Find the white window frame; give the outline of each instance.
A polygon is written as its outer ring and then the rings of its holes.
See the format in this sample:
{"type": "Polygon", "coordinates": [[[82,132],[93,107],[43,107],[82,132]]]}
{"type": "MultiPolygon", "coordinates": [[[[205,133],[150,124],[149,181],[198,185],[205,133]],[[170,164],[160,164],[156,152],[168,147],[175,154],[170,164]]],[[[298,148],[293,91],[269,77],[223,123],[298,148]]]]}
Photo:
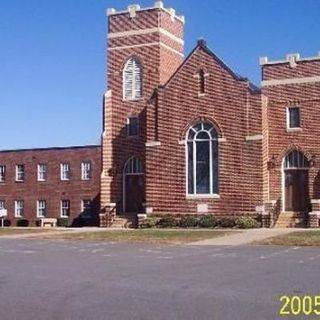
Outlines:
{"type": "Polygon", "coordinates": [[[126,63],[123,69],[123,76],[122,74],[123,82],[123,100],[128,101],[134,101],[138,100],[142,98],[143,82],[143,78],[142,67],[140,62],[137,58],[133,57],[131,57],[126,63]],[[140,79],[140,86],[138,89],[137,85],[137,81],[139,77],[140,79]],[[127,95],[127,91],[129,91],[129,95],[127,95]],[[128,77],[132,77],[129,80],[128,77]],[[130,71],[130,67],[132,68],[130,71]],[[129,84],[129,88],[127,87],[129,84]],[[132,66],[129,65],[132,64],[132,66]]]}
{"type": "Polygon", "coordinates": [[[46,181],[47,179],[47,165],[45,164],[38,164],[37,167],[37,180],[40,181],[46,181]]]}
{"type": "Polygon", "coordinates": [[[23,182],[25,179],[25,166],[22,164],[17,164],[16,167],[16,172],[15,181],[18,182],[23,182]]]}
{"type": "Polygon", "coordinates": [[[92,167],[92,166],[91,162],[87,161],[88,162],[82,162],[81,165],[81,180],[82,180],[86,181],[91,179],[92,167]]]}
{"type": "Polygon", "coordinates": [[[60,201],[60,217],[63,218],[69,218],[70,215],[70,210],[71,204],[70,200],[66,199],[64,199],[60,201]],[[66,215],[64,210],[67,210],[69,213],[69,214],[66,215]],[[68,204],[67,206],[64,204],[68,204]]]}
{"type": "Polygon", "coordinates": [[[90,199],[82,199],[81,202],[81,212],[85,212],[85,208],[86,210],[85,206],[85,202],[90,202],[90,208],[91,210],[92,200],[90,199]]]}
{"type": "Polygon", "coordinates": [[[5,182],[6,178],[6,166],[4,165],[0,165],[0,183],[3,182],[5,182]]]}
{"type": "Polygon", "coordinates": [[[61,163],[60,166],[60,177],[61,181],[69,181],[70,179],[70,164],[68,163],[61,163]]]}
{"type": "Polygon", "coordinates": [[[204,122],[200,122],[190,127],[186,134],[185,146],[186,182],[186,199],[209,198],[220,198],[219,191],[219,143],[218,146],[218,174],[217,172],[218,193],[213,192],[213,180],[212,163],[213,159],[212,150],[212,141],[216,140],[219,141],[218,134],[216,139],[212,138],[211,131],[216,129],[212,124],[210,130],[204,130],[204,124],[209,124],[204,122]],[[196,141],[200,141],[202,140],[196,140],[196,135],[201,132],[206,132],[210,135],[210,139],[204,139],[203,141],[207,141],[210,143],[209,152],[209,186],[210,192],[203,194],[197,193],[196,183],[197,179],[196,170],[196,141]],[[188,142],[193,142],[193,193],[189,193],[188,180],[189,182],[189,169],[188,142]],[[189,134],[192,129],[196,133],[192,140],[189,139],[189,134]],[[197,133],[194,127],[198,125],[201,124],[201,129],[197,133]]]}
{"type": "Polygon", "coordinates": [[[6,201],[4,200],[0,200],[0,210],[5,209],[6,209],[6,201]]]}
{"type": "Polygon", "coordinates": [[[287,131],[300,131],[302,129],[301,126],[301,111],[299,106],[290,106],[286,108],[286,117],[287,131]],[[291,127],[290,120],[290,109],[298,109],[299,115],[299,126],[297,127],[291,127]]]}
{"type": "Polygon", "coordinates": [[[22,218],[24,215],[24,200],[15,200],[15,217],[18,218],[22,218]]]}
{"type": "Polygon", "coordinates": [[[46,217],[47,211],[47,205],[46,200],[42,199],[43,200],[37,200],[37,216],[38,218],[42,218],[46,217]]]}

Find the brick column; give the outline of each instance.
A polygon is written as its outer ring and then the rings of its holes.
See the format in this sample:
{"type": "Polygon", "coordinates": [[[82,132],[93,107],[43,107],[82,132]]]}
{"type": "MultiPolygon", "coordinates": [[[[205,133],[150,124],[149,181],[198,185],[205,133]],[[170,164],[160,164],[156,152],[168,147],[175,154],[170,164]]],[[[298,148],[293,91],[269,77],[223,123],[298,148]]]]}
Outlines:
{"type": "Polygon", "coordinates": [[[112,191],[111,186],[113,179],[113,163],[112,140],[112,91],[108,90],[104,97],[104,106],[103,104],[104,112],[103,126],[102,143],[102,161],[101,184],[101,202],[100,223],[100,227],[106,227],[110,226],[110,214],[115,215],[115,206],[117,205],[112,202],[112,191]]]}
{"type": "Polygon", "coordinates": [[[310,213],[309,211],[308,220],[308,226],[311,228],[319,228],[320,212],[320,199],[312,199],[311,202],[312,207],[312,211],[310,213]]]}

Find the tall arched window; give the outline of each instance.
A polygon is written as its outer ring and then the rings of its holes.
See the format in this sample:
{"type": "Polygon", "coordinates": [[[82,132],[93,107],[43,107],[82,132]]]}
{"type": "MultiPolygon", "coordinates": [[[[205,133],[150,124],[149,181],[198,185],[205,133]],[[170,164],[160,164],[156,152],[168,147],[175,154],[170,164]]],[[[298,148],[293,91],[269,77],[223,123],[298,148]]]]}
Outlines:
{"type": "Polygon", "coordinates": [[[187,134],[187,167],[188,195],[209,195],[218,194],[218,135],[216,130],[212,124],[204,122],[201,122],[190,128],[187,134]]]}
{"type": "Polygon", "coordinates": [[[125,65],[123,72],[123,96],[125,100],[135,100],[141,98],[142,94],[142,68],[140,62],[135,58],[130,58],[125,65]]]}

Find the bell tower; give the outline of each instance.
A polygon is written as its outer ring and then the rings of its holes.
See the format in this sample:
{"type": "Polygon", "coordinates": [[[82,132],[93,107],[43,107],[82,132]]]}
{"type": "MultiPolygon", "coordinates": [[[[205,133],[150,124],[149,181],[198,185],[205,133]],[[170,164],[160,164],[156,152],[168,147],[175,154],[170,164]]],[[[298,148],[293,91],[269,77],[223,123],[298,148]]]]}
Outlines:
{"type": "Polygon", "coordinates": [[[126,10],[118,11],[112,8],[107,10],[108,25],[107,48],[107,92],[104,98],[104,111],[102,145],[103,168],[101,180],[101,204],[102,212],[100,218],[109,212],[126,212],[125,197],[125,189],[123,173],[124,167],[130,157],[135,157],[144,166],[146,135],[146,112],[147,104],[155,89],[166,82],[182,63],[184,55],[184,17],[177,15],[174,9],[165,7],[162,1],[156,1],[152,7],[143,8],[136,4],[128,6],[126,10]],[[134,122],[138,127],[138,134],[134,136],[128,135],[130,122],[134,118],[134,122]]]}

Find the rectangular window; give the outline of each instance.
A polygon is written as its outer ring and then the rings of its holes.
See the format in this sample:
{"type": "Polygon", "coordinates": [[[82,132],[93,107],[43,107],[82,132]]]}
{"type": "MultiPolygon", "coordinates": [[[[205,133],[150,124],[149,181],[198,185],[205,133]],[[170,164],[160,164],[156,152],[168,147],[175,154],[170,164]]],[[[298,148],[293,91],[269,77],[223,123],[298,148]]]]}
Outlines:
{"type": "Polygon", "coordinates": [[[81,165],[81,179],[84,180],[90,180],[91,178],[91,163],[89,162],[82,162],[81,165]]]}
{"type": "Polygon", "coordinates": [[[300,108],[298,107],[289,107],[287,110],[287,125],[288,129],[300,128],[301,127],[300,122],[300,108]]]}
{"type": "Polygon", "coordinates": [[[0,182],[4,182],[5,180],[6,170],[6,166],[4,165],[0,165],[0,182]]]}
{"type": "Polygon", "coordinates": [[[60,172],[61,180],[65,181],[70,180],[70,165],[67,163],[64,163],[60,164],[60,172]]]}
{"type": "Polygon", "coordinates": [[[20,164],[18,165],[16,165],[16,181],[20,182],[24,181],[25,177],[25,170],[24,165],[20,164]]]}
{"type": "Polygon", "coordinates": [[[44,164],[38,164],[37,173],[37,180],[40,181],[46,181],[47,177],[47,166],[44,164]]]}
{"type": "Polygon", "coordinates": [[[60,214],[61,212],[61,217],[67,217],[65,218],[69,217],[70,213],[70,200],[61,200],[61,207],[60,214]]]}
{"type": "Polygon", "coordinates": [[[15,203],[15,217],[23,217],[24,213],[24,201],[22,200],[16,200],[15,203]]]}
{"type": "Polygon", "coordinates": [[[138,136],[139,134],[139,118],[137,117],[129,117],[127,120],[127,136],[138,136]]]}
{"type": "Polygon", "coordinates": [[[46,201],[44,200],[38,200],[37,203],[37,217],[45,217],[47,213],[46,205],[46,201]]]}
{"type": "Polygon", "coordinates": [[[6,209],[5,208],[5,201],[4,200],[0,200],[0,210],[6,209]]]}
{"type": "Polygon", "coordinates": [[[81,202],[81,211],[84,212],[90,212],[91,210],[91,200],[87,199],[83,199],[81,202]]]}

